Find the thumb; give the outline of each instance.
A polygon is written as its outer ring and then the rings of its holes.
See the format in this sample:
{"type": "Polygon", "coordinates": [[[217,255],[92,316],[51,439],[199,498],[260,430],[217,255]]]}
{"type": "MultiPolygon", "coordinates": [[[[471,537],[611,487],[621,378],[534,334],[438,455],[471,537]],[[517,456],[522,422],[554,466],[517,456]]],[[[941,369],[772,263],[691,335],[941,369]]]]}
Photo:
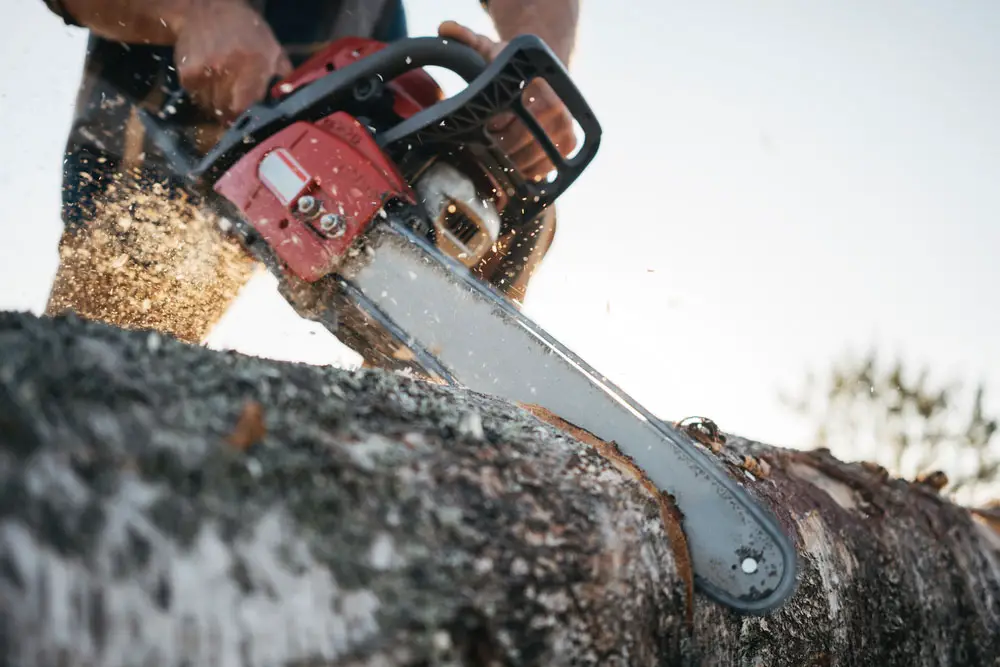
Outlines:
{"type": "Polygon", "coordinates": [[[283,78],[289,76],[294,70],[293,66],[288,56],[284,50],[282,50],[279,55],[275,68],[275,74],[283,78]]]}
{"type": "Polygon", "coordinates": [[[440,23],[438,31],[438,35],[443,38],[456,40],[474,49],[488,62],[492,61],[503,46],[486,36],[480,34],[461,24],[451,20],[440,23]]]}

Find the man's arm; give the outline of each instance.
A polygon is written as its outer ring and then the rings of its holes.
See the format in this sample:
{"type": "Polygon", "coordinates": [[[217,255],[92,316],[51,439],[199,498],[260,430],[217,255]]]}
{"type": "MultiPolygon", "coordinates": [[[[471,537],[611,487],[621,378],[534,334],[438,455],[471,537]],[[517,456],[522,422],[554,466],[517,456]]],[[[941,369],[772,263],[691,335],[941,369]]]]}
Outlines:
{"type": "MultiPolygon", "coordinates": [[[[567,68],[575,47],[580,0],[480,0],[493,20],[500,41],[495,41],[453,21],[445,21],[439,27],[439,36],[455,39],[472,47],[490,63],[517,35],[533,34],[542,39],[567,68]]],[[[541,146],[523,123],[516,122],[513,113],[500,113],[490,122],[489,129],[502,149],[527,178],[543,179],[554,167],[541,146]]],[[[524,91],[526,106],[562,154],[567,157],[575,148],[577,141],[574,133],[573,120],[564,104],[545,81],[535,79],[524,91]]]]}
{"type": "Polygon", "coordinates": [[[560,60],[568,67],[575,46],[580,4],[579,0],[489,0],[485,4],[494,24],[501,41],[506,42],[518,35],[528,33],[536,35],[546,42],[560,60]]]}
{"type": "Polygon", "coordinates": [[[48,6],[67,22],[88,28],[99,36],[115,41],[173,46],[175,63],[181,84],[199,106],[225,121],[231,121],[250,105],[263,97],[273,76],[284,76],[292,71],[291,63],[266,21],[244,0],[46,0],[48,6]]]}
{"type": "Polygon", "coordinates": [[[163,45],[172,45],[175,41],[189,7],[194,2],[202,2],[206,0],[145,0],[138,2],[131,0],[44,0],[51,10],[61,16],[68,22],[87,28],[97,35],[110,40],[128,43],[163,45]]]}

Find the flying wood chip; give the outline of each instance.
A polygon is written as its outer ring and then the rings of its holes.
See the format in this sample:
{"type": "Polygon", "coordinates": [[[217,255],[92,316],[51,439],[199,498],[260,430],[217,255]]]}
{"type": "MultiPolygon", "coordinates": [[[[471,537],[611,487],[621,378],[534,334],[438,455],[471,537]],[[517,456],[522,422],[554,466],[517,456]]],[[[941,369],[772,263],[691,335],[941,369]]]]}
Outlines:
{"type": "Polygon", "coordinates": [[[263,409],[260,403],[256,401],[250,400],[245,403],[241,414],[233,431],[227,439],[228,443],[237,448],[243,450],[248,448],[261,440],[266,434],[263,409]]]}

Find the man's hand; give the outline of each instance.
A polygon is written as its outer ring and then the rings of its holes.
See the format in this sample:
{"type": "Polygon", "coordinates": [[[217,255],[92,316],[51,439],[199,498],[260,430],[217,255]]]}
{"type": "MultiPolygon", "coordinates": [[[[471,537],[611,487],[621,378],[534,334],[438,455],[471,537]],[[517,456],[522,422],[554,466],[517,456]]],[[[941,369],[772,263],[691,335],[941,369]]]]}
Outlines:
{"type": "Polygon", "coordinates": [[[195,103],[225,122],[232,121],[252,104],[264,98],[270,81],[275,75],[286,76],[292,71],[291,63],[269,27],[260,15],[243,0],[197,0],[192,2],[180,21],[175,44],[175,61],[181,85],[190,93],[195,103]]]}
{"type": "MultiPolygon", "coordinates": [[[[544,151],[527,128],[513,113],[504,113],[494,118],[488,129],[496,138],[501,148],[512,160],[515,166],[527,177],[533,179],[542,179],[555,168],[544,151]]],[[[523,94],[528,108],[563,156],[567,156],[575,149],[577,141],[574,133],[572,116],[545,80],[537,79],[526,87],[523,94]]],[[[487,62],[491,62],[507,45],[506,41],[497,42],[453,21],[446,21],[439,26],[439,36],[461,42],[475,49],[487,62]]]]}

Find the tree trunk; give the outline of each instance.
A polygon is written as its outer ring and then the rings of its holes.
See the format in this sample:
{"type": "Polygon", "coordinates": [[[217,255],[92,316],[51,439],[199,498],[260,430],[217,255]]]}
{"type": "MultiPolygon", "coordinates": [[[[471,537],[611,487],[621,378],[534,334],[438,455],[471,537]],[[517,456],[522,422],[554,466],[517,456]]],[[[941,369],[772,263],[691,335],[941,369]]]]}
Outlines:
{"type": "Polygon", "coordinates": [[[123,331],[77,320],[2,314],[0,329],[0,666],[125,667],[532,665],[995,665],[1000,649],[1000,535],[979,515],[940,499],[929,486],[890,479],[875,468],[838,462],[826,453],[786,451],[730,436],[718,452],[726,467],[776,512],[802,554],[798,591],[785,608],[764,617],[740,617],[690,591],[682,541],[657,499],[600,448],[542,421],[528,411],[487,397],[370,370],[353,372],[269,361],[182,344],[154,333],[123,331]]]}

